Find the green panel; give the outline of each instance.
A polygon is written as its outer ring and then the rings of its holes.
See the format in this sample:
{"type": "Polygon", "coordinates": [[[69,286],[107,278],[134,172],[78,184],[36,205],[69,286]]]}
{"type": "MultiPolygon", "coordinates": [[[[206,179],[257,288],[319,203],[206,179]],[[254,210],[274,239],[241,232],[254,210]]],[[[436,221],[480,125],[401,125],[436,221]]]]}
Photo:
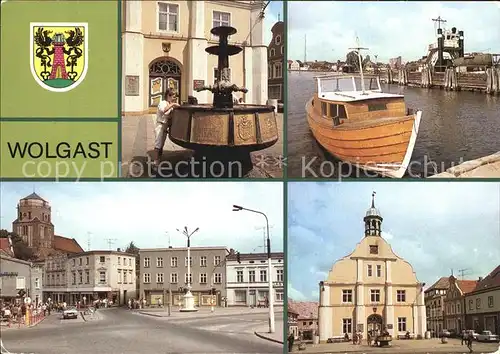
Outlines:
{"type": "Polygon", "coordinates": [[[4,122],[0,123],[1,158],[0,163],[0,176],[4,178],[112,178],[118,177],[118,123],[112,122],[4,122]]]}
{"type": "MultiPolygon", "coordinates": [[[[0,118],[119,118],[118,67],[118,37],[118,1],[32,1],[10,0],[1,4],[0,91],[1,106],[0,118]],[[79,24],[80,28],[87,28],[82,33],[88,50],[85,50],[85,43],[78,47],[82,52],[74,68],[74,82],[62,76],[62,67],[55,78],[39,81],[45,83],[45,89],[34,77],[40,77],[41,67],[40,58],[33,54],[38,47],[31,36],[32,26],[36,29],[47,23],[55,23],[60,25],[50,28],[53,32],[48,36],[54,39],[47,49],[52,51],[55,47],[56,38],[67,38],[69,31],[79,24]],[[87,65],[86,75],[82,75],[85,61],[87,65]],[[34,76],[32,68],[40,74],[34,76]],[[66,87],[67,91],[61,92],[60,89],[66,87]],[[63,37],[56,37],[59,32],[63,37]],[[41,24],[36,27],[32,23],[41,24]]],[[[75,54],[76,48],[73,52],[59,55],[58,58],[64,57],[65,63],[69,56],[75,54]]],[[[56,53],[44,52],[53,64],[56,53]]],[[[58,66],[46,67],[47,74],[58,66]]],[[[67,74],[71,71],[71,67],[64,65],[67,74]]],[[[66,43],[65,50],[70,49],[66,43]]]]}

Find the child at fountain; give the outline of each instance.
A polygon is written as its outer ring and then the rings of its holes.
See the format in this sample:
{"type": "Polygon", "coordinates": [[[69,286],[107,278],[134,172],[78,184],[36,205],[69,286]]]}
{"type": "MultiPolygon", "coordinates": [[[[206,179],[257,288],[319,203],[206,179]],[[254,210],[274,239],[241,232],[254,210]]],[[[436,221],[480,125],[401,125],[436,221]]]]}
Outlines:
{"type": "Polygon", "coordinates": [[[174,109],[180,106],[175,100],[175,94],[172,89],[168,88],[164,94],[164,99],[158,104],[155,131],[154,161],[154,167],[158,168],[161,157],[163,152],[163,148],[167,137],[169,125],[173,109],[174,109]]]}

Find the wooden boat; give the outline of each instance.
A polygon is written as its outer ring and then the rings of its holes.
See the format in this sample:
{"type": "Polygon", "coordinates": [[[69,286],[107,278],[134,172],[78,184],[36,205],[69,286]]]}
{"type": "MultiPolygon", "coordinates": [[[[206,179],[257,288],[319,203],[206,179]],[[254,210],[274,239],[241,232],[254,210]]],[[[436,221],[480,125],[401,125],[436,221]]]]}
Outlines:
{"type": "Polygon", "coordinates": [[[382,92],[379,77],[375,75],[363,75],[362,71],[358,74],[342,74],[328,75],[316,77],[316,92],[306,105],[307,119],[312,133],[319,144],[335,157],[342,161],[367,171],[371,171],[383,176],[395,178],[401,178],[405,173],[409,165],[415,144],[423,111],[407,109],[402,95],[386,93],[382,92]]]}

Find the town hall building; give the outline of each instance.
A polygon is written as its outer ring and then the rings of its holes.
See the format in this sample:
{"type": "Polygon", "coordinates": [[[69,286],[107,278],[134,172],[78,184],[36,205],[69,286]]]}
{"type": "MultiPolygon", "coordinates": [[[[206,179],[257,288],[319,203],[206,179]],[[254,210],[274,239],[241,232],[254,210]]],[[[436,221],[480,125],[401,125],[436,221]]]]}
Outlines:
{"type": "Polygon", "coordinates": [[[423,283],[419,282],[411,265],[394,253],[390,245],[382,236],[382,225],[383,219],[380,212],[375,206],[374,193],[372,197],[372,203],[364,218],[365,232],[363,239],[358,243],[352,253],[337,261],[330,270],[325,281],[320,282],[319,329],[320,342],[325,342],[330,338],[343,336],[347,333],[351,339],[354,332],[361,331],[365,339],[369,330],[387,330],[395,339],[400,335],[405,335],[407,331],[418,337],[424,337],[426,326],[426,316],[423,292],[423,283]]]}

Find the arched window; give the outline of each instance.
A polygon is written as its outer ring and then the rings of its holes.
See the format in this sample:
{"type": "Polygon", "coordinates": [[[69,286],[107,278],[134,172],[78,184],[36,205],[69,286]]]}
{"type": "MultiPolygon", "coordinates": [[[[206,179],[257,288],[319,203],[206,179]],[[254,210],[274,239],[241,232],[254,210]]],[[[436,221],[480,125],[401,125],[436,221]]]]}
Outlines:
{"type": "Polygon", "coordinates": [[[277,35],[275,38],[275,43],[276,45],[280,45],[282,40],[282,39],[281,35],[277,35]]]}
{"type": "Polygon", "coordinates": [[[181,76],[181,70],[178,64],[173,61],[166,59],[161,59],[156,61],[151,64],[149,70],[150,76],[181,76]]]}
{"type": "Polygon", "coordinates": [[[275,50],[273,47],[270,51],[270,57],[274,57],[275,55],[275,50]]]}

